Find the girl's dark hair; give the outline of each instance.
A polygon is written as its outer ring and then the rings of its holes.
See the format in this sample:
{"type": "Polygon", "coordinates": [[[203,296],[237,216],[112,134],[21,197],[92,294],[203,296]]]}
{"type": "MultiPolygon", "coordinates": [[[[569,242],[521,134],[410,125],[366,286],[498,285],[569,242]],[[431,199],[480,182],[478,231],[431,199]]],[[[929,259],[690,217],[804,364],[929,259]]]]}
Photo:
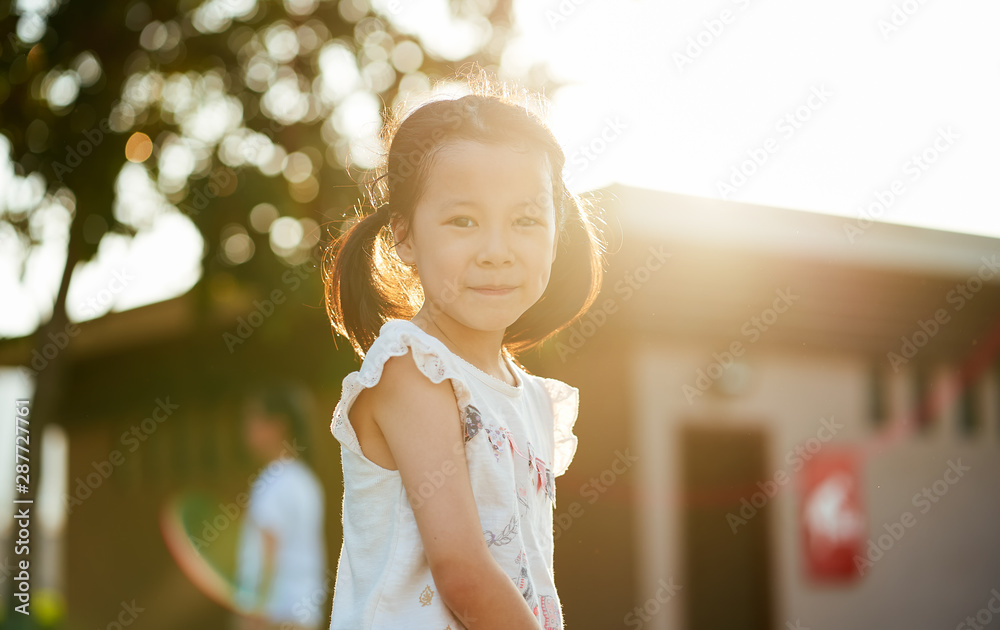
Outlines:
{"type": "Polygon", "coordinates": [[[244,393],[244,401],[253,404],[259,404],[264,412],[269,416],[280,418],[285,424],[288,430],[288,436],[297,452],[289,453],[311,463],[309,419],[312,414],[314,403],[311,393],[300,383],[289,381],[278,381],[280,382],[253,386],[244,393]]]}
{"type": "Polygon", "coordinates": [[[567,191],[562,175],[566,159],[562,149],[541,118],[546,102],[536,94],[512,88],[474,67],[460,81],[471,91],[463,97],[427,102],[405,117],[392,113],[381,134],[388,151],[367,184],[367,215],[352,217],[353,224],[327,247],[322,260],[326,308],[334,331],[348,338],[358,356],[362,359],[387,319],[411,319],[423,304],[423,292],[416,271],[401,261],[395,253],[389,221],[392,217],[407,233],[430,166],[440,147],[457,140],[470,140],[487,144],[522,147],[544,152],[551,167],[553,199],[558,237],[557,252],[547,288],[539,300],[505,331],[504,345],[513,355],[531,349],[572,324],[588,310],[600,291],[606,243],[596,205],[567,191]]]}

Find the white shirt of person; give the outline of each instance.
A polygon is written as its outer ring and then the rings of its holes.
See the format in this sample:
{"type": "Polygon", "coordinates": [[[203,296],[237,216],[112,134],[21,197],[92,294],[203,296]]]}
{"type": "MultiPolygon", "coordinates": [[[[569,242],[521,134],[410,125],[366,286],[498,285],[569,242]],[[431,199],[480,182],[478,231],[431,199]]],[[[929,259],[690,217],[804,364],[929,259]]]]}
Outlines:
{"type": "Polygon", "coordinates": [[[251,487],[248,509],[241,528],[237,561],[237,604],[244,610],[255,609],[263,613],[273,622],[289,622],[308,627],[319,627],[324,618],[327,590],[324,582],[326,569],[326,548],[323,528],[324,496],[320,482],[307,465],[295,458],[280,458],[270,463],[258,476],[251,487]],[[262,529],[270,530],[277,540],[273,571],[269,592],[265,594],[259,592],[262,586],[264,541],[262,529]]]}

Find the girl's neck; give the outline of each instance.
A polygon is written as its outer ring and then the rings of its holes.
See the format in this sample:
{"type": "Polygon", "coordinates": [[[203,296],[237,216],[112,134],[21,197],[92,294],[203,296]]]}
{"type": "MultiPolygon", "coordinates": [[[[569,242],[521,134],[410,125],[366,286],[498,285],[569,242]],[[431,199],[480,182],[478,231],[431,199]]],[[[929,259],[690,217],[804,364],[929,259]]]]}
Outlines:
{"type": "Polygon", "coordinates": [[[431,316],[422,309],[410,320],[415,324],[429,334],[440,340],[454,353],[483,372],[513,386],[517,384],[516,378],[507,367],[502,355],[502,346],[504,331],[479,331],[470,329],[443,315],[431,316]]]}

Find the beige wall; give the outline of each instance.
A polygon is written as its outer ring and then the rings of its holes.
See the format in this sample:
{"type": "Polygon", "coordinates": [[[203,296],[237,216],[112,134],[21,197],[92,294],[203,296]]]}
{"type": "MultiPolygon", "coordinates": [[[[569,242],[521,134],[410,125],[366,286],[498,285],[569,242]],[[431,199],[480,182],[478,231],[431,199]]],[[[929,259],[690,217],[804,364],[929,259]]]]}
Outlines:
{"type": "MultiPolygon", "coordinates": [[[[797,521],[798,502],[793,478],[770,502],[773,520],[775,628],[785,628],[799,620],[804,628],[954,628],[986,606],[992,589],[1000,586],[1000,438],[995,404],[996,372],[976,385],[985,424],[982,434],[967,439],[959,433],[953,405],[942,413],[935,428],[922,435],[911,434],[872,452],[862,467],[869,538],[884,534],[883,524],[898,521],[904,510],[913,513],[916,522],[857,583],[849,586],[812,586],[805,583],[797,521]],[[950,458],[972,467],[931,507],[913,505],[913,495],[942,478],[950,458]]],[[[821,418],[831,416],[846,425],[831,442],[875,446],[876,430],[869,419],[868,364],[858,357],[780,351],[750,346],[742,358],[751,369],[750,385],[743,395],[727,400],[707,393],[689,404],[681,390],[726,342],[716,348],[642,345],[633,354],[635,415],[634,450],[640,457],[636,465],[639,500],[636,537],[638,544],[637,604],[655,595],[660,580],[672,578],[683,587],[677,596],[643,627],[651,629],[682,628],[684,604],[678,486],[677,428],[685,421],[764,425],[770,428],[770,475],[780,469],[791,472],[784,456],[818,432],[821,418]]],[[[886,373],[890,422],[904,422],[913,392],[910,374],[886,373]]],[[[934,375],[946,387],[956,374],[953,366],[939,366],[934,375]]]]}

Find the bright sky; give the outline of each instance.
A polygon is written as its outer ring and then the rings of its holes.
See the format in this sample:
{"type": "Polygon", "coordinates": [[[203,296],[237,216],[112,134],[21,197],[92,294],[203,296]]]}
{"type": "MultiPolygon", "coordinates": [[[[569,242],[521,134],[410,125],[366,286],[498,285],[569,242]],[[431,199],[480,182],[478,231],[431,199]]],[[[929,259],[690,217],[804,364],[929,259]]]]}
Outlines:
{"type": "Polygon", "coordinates": [[[1000,166],[1000,80],[1000,44],[993,27],[1000,19],[1000,4],[986,0],[952,3],[929,0],[846,0],[834,3],[810,3],[791,0],[727,0],[710,2],[528,0],[519,3],[519,21],[525,32],[524,54],[547,58],[558,75],[577,84],[556,94],[555,128],[569,155],[592,144],[618,126],[625,127],[599,157],[577,159],[578,186],[591,189],[615,181],[662,190],[857,217],[887,189],[894,197],[884,211],[869,209],[887,221],[1000,237],[1000,208],[994,188],[1000,166]]]}
{"type": "MultiPolygon", "coordinates": [[[[1000,20],[1000,4],[986,0],[948,3],[938,0],[845,0],[830,5],[779,0],[725,0],[713,3],[652,0],[521,0],[515,4],[522,34],[503,60],[514,73],[535,58],[548,61],[554,74],[571,85],[552,94],[551,125],[567,152],[567,176],[577,192],[617,182],[681,193],[896,222],[1000,237],[1000,210],[992,187],[1000,167],[1000,81],[1000,45],[993,28],[1000,20]]],[[[70,292],[70,315],[75,321],[180,295],[197,281],[202,244],[189,220],[159,203],[147,177],[131,168],[119,181],[125,201],[118,211],[145,226],[136,241],[104,239],[99,259],[76,271],[70,292]]],[[[28,335],[49,312],[64,258],[60,235],[67,214],[57,208],[45,214],[38,231],[52,234],[46,247],[29,262],[26,283],[20,283],[12,264],[0,255],[0,294],[12,297],[0,311],[0,336],[28,335]]],[[[420,34],[439,54],[461,56],[484,27],[446,21],[446,0],[373,0],[376,7],[393,14],[401,28],[420,34]]],[[[195,153],[176,143],[180,177],[193,168],[195,153]]],[[[371,116],[356,107],[356,116],[338,111],[335,128],[371,116]]],[[[9,163],[0,165],[0,182],[15,190],[9,163]]],[[[30,197],[31,182],[20,181],[15,196],[30,197]]],[[[247,241],[244,233],[233,236],[234,253],[247,241]]],[[[0,251],[11,242],[0,228],[0,251]]],[[[371,108],[371,98],[355,99],[371,108]]],[[[226,111],[220,99],[215,111],[226,111]]]]}

